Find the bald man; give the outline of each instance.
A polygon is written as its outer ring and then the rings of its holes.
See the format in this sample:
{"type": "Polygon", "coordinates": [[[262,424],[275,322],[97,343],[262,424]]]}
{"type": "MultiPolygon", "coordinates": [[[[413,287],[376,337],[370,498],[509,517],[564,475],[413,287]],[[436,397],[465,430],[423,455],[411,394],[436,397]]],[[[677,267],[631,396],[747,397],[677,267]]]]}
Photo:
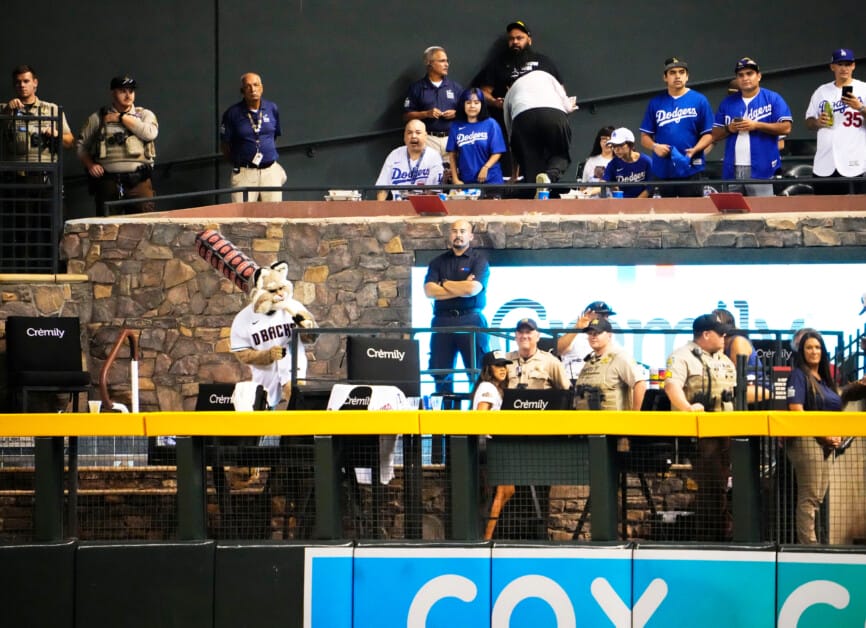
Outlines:
{"type": "MultiPolygon", "coordinates": [[[[461,219],[451,224],[448,233],[449,250],[433,259],[429,264],[424,287],[425,295],[433,301],[433,328],[465,327],[487,328],[487,322],[482,311],[486,303],[486,287],[489,276],[489,265],[485,256],[478,250],[471,248],[473,229],[469,222],[461,219]]],[[[458,333],[436,331],[431,336],[429,369],[453,369],[459,352],[465,369],[474,367],[488,350],[487,334],[466,332],[458,333]]],[[[437,392],[451,392],[452,388],[448,373],[433,374],[437,392]]]]}
{"type": "MultiPolygon", "coordinates": [[[[428,146],[428,137],[425,125],[421,120],[410,120],[404,127],[404,145],[392,150],[385,160],[376,182],[376,186],[393,186],[436,185],[441,182],[443,171],[442,159],[438,150],[428,146]]],[[[377,190],[377,200],[387,200],[389,190],[377,190]]],[[[403,197],[397,190],[390,190],[391,195],[394,200],[399,200],[403,197]]]]}
{"type": "MultiPolygon", "coordinates": [[[[279,112],[276,104],[263,98],[264,89],[261,77],[253,72],[242,75],[240,89],[243,99],[227,109],[223,116],[220,131],[222,152],[232,165],[231,188],[284,186],[287,178],[285,171],[277,162],[278,156],[275,141],[281,134],[279,112]]],[[[247,201],[282,201],[282,191],[259,191],[253,190],[248,192],[247,201]]],[[[232,202],[243,202],[243,192],[232,193],[232,202]]]]}

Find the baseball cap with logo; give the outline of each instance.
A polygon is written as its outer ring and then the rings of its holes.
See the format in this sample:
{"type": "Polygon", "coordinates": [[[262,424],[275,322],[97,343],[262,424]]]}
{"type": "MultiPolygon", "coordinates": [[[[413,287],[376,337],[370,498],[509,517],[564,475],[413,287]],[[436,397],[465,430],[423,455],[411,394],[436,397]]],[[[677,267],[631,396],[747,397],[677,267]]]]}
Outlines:
{"type": "Polygon", "coordinates": [[[676,57],[669,57],[664,62],[664,72],[674,68],[683,68],[688,70],[688,66],[686,62],[676,57]]]}
{"type": "Polygon", "coordinates": [[[523,318],[518,321],[516,327],[516,331],[520,331],[527,328],[534,331],[538,329],[537,323],[534,319],[530,318],[523,318]]]}
{"type": "Polygon", "coordinates": [[[485,368],[489,366],[505,366],[514,362],[508,359],[503,351],[495,350],[484,354],[482,361],[482,367],[485,368]]]}
{"type": "Polygon", "coordinates": [[[850,49],[841,48],[833,51],[832,56],[832,63],[837,63],[842,61],[851,62],[855,62],[855,57],[853,51],[850,49]]]}
{"type": "Polygon", "coordinates": [[[758,63],[750,57],[743,57],[736,62],[735,69],[735,73],[745,69],[752,69],[757,72],[761,72],[758,63]]]}
{"type": "Polygon", "coordinates": [[[590,321],[588,325],[584,331],[589,332],[601,333],[602,332],[612,332],[612,327],[609,321],[605,318],[595,318],[590,321]]]}
{"type": "Polygon", "coordinates": [[[696,335],[700,334],[706,331],[714,331],[720,335],[724,335],[730,331],[730,327],[719,321],[716,317],[711,314],[705,314],[696,318],[693,323],[693,333],[696,335]]]}
{"type": "Polygon", "coordinates": [[[515,29],[518,29],[522,31],[526,34],[531,36],[531,33],[527,25],[522,20],[518,20],[508,24],[506,27],[506,34],[515,29]]]}
{"type": "Polygon", "coordinates": [[[125,88],[136,89],[137,84],[134,78],[133,78],[126,75],[122,76],[118,76],[111,79],[110,85],[110,89],[118,89],[125,88]]]}
{"type": "Polygon", "coordinates": [[[628,143],[634,144],[635,140],[633,133],[628,129],[624,127],[614,129],[607,144],[609,146],[616,146],[628,143]]]}
{"type": "Polygon", "coordinates": [[[586,306],[585,310],[591,311],[597,314],[602,314],[610,316],[617,314],[610,307],[608,304],[602,301],[595,301],[586,306]]]}

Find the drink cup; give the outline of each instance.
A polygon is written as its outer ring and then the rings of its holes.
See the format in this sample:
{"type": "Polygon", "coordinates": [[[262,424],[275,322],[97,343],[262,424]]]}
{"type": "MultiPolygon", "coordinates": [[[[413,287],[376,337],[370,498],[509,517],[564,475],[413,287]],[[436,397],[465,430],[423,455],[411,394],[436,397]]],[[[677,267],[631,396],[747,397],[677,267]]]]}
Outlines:
{"type": "Polygon", "coordinates": [[[538,200],[549,200],[549,191],[545,190],[542,190],[538,192],[537,196],[538,200]]]}
{"type": "Polygon", "coordinates": [[[620,199],[624,198],[624,192],[622,191],[612,191],[611,194],[612,198],[616,198],[620,199]]]}
{"type": "Polygon", "coordinates": [[[89,400],[88,403],[88,408],[90,413],[101,413],[101,407],[102,401],[98,400],[89,400]]]}

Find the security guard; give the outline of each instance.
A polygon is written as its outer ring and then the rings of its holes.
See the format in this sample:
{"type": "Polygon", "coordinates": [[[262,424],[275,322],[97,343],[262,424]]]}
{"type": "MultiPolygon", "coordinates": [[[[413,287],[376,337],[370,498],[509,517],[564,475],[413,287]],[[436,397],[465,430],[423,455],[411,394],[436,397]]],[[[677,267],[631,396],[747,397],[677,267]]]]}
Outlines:
{"type": "Polygon", "coordinates": [[[634,409],[639,410],[646,390],[646,381],[638,380],[637,374],[638,368],[634,359],[612,341],[612,326],[606,317],[592,318],[585,330],[592,352],[584,358],[584,365],[576,381],[576,409],[627,410],[634,409]]]}
{"type": "MultiPolygon", "coordinates": [[[[141,107],[134,107],[137,82],[129,76],[119,76],[111,79],[110,86],[112,100],[111,105],[91,114],[80,132],[77,145],[78,157],[84,165],[91,179],[91,191],[95,197],[98,215],[104,215],[104,202],[128,198],[152,198],[154,193],[151,181],[155,156],[155,140],[158,134],[158,122],[154,113],[141,107]]],[[[144,202],[136,207],[137,211],[154,211],[154,202],[144,202]]]]}
{"type": "MultiPolygon", "coordinates": [[[[693,340],[673,352],[668,358],[665,391],[671,403],[672,410],[700,412],[705,411],[732,411],[736,374],[735,365],[724,353],[724,340],[729,328],[709,313],[696,318],[693,323],[693,340]]],[[[728,541],[731,537],[731,519],[727,493],[730,474],[730,438],[700,438],[697,444],[697,454],[692,462],[694,475],[698,485],[695,507],[696,541],[728,541]]]]}
{"type": "Polygon", "coordinates": [[[11,115],[11,120],[4,120],[7,124],[3,134],[3,146],[0,152],[0,160],[5,161],[38,162],[53,162],[57,160],[57,154],[60,143],[65,148],[70,148],[75,142],[64,113],[62,116],[59,130],[57,118],[59,114],[59,108],[56,104],[40,100],[36,94],[39,82],[35,70],[29,65],[15,66],[12,72],[13,87],[16,95],[7,103],[0,105],[0,114],[11,115]]]}

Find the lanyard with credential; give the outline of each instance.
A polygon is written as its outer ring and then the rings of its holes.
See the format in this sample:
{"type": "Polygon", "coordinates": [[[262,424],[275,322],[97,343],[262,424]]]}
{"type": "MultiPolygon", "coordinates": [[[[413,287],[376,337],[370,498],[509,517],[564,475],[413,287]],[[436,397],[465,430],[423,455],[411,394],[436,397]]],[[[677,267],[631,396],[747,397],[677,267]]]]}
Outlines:
{"type": "Polygon", "coordinates": [[[258,111],[258,118],[256,122],[254,122],[250,111],[247,111],[247,116],[248,118],[255,136],[256,148],[258,152],[260,144],[260,132],[262,127],[263,117],[263,109],[261,106],[258,111]]]}
{"type": "Polygon", "coordinates": [[[412,183],[416,183],[415,179],[416,179],[418,170],[426,152],[426,148],[422,150],[422,152],[414,167],[412,165],[411,158],[407,147],[407,156],[408,174],[409,178],[412,183]]]}

